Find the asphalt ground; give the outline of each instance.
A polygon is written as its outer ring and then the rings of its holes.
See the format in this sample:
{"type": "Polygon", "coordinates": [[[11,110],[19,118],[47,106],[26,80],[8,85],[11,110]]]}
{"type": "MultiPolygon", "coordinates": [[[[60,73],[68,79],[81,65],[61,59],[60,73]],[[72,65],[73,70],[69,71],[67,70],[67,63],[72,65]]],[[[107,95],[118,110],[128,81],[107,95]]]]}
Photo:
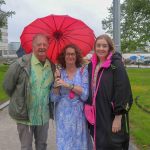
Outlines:
{"type": "MultiPolygon", "coordinates": [[[[20,143],[19,138],[17,133],[17,129],[15,121],[11,119],[8,113],[8,107],[4,106],[6,107],[2,109],[0,109],[0,150],[20,150],[20,143]]],[[[56,150],[55,135],[55,125],[54,121],[50,120],[49,126],[48,137],[47,144],[48,142],[47,149],[48,150],[56,150]]],[[[130,142],[130,146],[129,150],[138,150],[135,145],[130,142]]],[[[34,146],[34,142],[33,145],[33,149],[35,150],[34,146]]]]}
{"type": "MultiPolygon", "coordinates": [[[[0,150],[18,150],[22,149],[20,147],[20,143],[17,131],[17,127],[15,121],[11,119],[9,115],[8,116],[8,111],[7,107],[2,110],[0,110],[0,150]]],[[[48,150],[56,150],[55,141],[55,128],[54,121],[50,120],[49,125],[48,137],[47,144],[48,142],[47,149],[48,150]]],[[[33,146],[34,148],[34,144],[33,142],[33,146]]]]}

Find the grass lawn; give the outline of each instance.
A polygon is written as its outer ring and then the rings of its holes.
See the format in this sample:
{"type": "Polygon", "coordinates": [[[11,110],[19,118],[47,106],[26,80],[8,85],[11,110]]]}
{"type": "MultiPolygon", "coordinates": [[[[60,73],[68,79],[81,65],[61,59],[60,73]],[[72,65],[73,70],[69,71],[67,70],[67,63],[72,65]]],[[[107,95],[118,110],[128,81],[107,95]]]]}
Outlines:
{"type": "Polygon", "coordinates": [[[8,100],[8,97],[5,93],[2,87],[4,77],[6,70],[7,72],[8,66],[6,65],[0,64],[0,103],[4,101],[8,100]]]}
{"type": "MultiPolygon", "coordinates": [[[[134,139],[135,144],[137,144],[140,148],[140,150],[150,150],[150,114],[149,114],[138,108],[134,102],[132,106],[132,108],[130,112],[130,120],[131,130],[131,134],[134,139]]],[[[150,69],[127,69],[130,80],[132,88],[133,93],[133,97],[140,96],[139,103],[145,108],[150,111],[150,69]]],[[[3,101],[8,99],[8,98],[2,88],[2,84],[4,76],[5,73],[8,67],[8,66],[0,64],[0,103],[3,101]]]]}
{"type": "MultiPolygon", "coordinates": [[[[142,110],[136,106],[135,101],[130,112],[130,116],[131,132],[132,137],[134,137],[135,142],[140,148],[140,150],[150,150],[150,114],[147,113],[142,110]]],[[[139,100],[139,104],[146,109],[150,111],[150,69],[128,69],[128,73],[130,80],[132,88],[133,93],[133,97],[140,96],[139,100]]]]}

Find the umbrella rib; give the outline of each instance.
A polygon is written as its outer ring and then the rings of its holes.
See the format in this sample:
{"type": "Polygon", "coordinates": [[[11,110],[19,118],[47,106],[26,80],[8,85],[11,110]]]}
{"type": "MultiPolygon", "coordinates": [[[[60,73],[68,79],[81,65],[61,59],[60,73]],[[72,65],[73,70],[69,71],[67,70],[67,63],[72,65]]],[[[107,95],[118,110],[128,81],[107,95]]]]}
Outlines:
{"type": "MultiPolygon", "coordinates": [[[[88,37],[91,35],[85,34],[87,35],[77,34],[71,34],[74,36],[82,36],[86,37],[84,36],[88,37]]],[[[72,36],[67,35],[63,35],[67,37],[71,37],[72,36]]],[[[94,36],[94,35],[93,34],[93,36],[94,36]]]]}
{"type": "MultiPolygon", "coordinates": [[[[70,34],[72,32],[79,30],[86,29],[87,28],[88,30],[88,27],[84,27],[82,28],[78,28],[71,30],[67,30],[66,29],[65,34],[70,34]]],[[[92,30],[87,32],[91,34],[92,33],[93,35],[93,31],[92,30]]]]}
{"type": "Polygon", "coordinates": [[[77,22],[79,21],[77,20],[75,20],[75,21],[64,28],[65,29],[69,28],[71,26],[77,22]]]}
{"type": "Polygon", "coordinates": [[[30,40],[27,41],[22,44],[22,47],[26,44],[32,41],[30,40]]]}
{"type": "Polygon", "coordinates": [[[59,29],[60,30],[66,18],[66,16],[64,17],[59,29]]]}
{"type": "Polygon", "coordinates": [[[76,40],[80,41],[84,43],[90,47],[91,48],[92,48],[90,44],[86,42],[81,40],[81,39],[74,38],[70,36],[66,36],[75,40],[76,40]]]}
{"type": "Polygon", "coordinates": [[[48,31],[50,30],[47,30],[38,26],[32,25],[31,26],[36,28],[39,29],[40,29],[47,32],[48,31]]]}
{"type": "MultiPolygon", "coordinates": [[[[65,42],[65,40],[67,38],[63,37],[62,37],[61,41],[63,41],[64,42],[63,46],[64,44],[63,49],[66,44],[67,46],[67,42],[65,42]]],[[[70,41],[68,38],[67,41],[70,41]]],[[[61,45],[61,44],[60,43],[60,45],[61,45]]]]}
{"type": "Polygon", "coordinates": [[[65,39],[71,43],[72,43],[70,40],[65,37],[63,37],[64,44],[65,42],[65,41],[64,38],[65,39]]]}
{"type": "Polygon", "coordinates": [[[40,21],[42,22],[52,29],[53,30],[54,30],[51,26],[42,20],[40,21]]]}
{"type": "MultiPolygon", "coordinates": [[[[84,29],[86,28],[89,29],[89,27],[85,26],[81,28],[76,28],[72,30],[68,30],[66,31],[71,31],[84,29]]],[[[91,31],[92,33],[92,30],[91,31]]]]}
{"type": "Polygon", "coordinates": [[[29,35],[33,35],[37,34],[37,32],[35,33],[24,33],[24,35],[22,36],[29,34],[29,35]]]}
{"type": "Polygon", "coordinates": [[[57,28],[55,20],[53,15],[52,14],[52,18],[54,22],[56,30],[57,30],[57,28]]]}
{"type": "Polygon", "coordinates": [[[59,48],[58,49],[60,54],[61,50],[60,48],[61,48],[60,40],[58,43],[58,46],[59,48]]]}
{"type": "MultiPolygon", "coordinates": [[[[66,16],[64,17],[59,29],[60,30],[63,24],[68,16],[66,16]]],[[[73,23],[64,28],[65,29],[66,29],[71,26],[75,23],[79,21],[77,20],[76,19],[73,23]]],[[[71,31],[73,30],[69,30],[67,31],[71,31]]]]}
{"type": "MultiPolygon", "coordinates": [[[[54,49],[55,46],[56,45],[56,41],[54,41],[55,43],[52,49],[54,49]]],[[[54,50],[53,50],[51,54],[52,57],[53,54],[54,50]]]]}

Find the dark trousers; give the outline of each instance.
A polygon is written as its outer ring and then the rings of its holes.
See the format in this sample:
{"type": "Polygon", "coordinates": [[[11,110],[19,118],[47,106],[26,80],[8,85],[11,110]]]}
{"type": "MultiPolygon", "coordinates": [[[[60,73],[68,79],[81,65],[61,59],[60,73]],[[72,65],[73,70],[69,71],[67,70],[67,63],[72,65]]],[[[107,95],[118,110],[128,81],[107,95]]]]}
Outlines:
{"type": "Polygon", "coordinates": [[[21,144],[21,150],[33,150],[32,147],[33,136],[34,136],[35,142],[35,146],[36,150],[46,150],[47,146],[47,141],[48,133],[49,123],[43,124],[45,125],[37,126],[30,126],[22,124],[17,123],[19,124],[17,124],[17,128],[19,136],[19,137],[21,144]]]}

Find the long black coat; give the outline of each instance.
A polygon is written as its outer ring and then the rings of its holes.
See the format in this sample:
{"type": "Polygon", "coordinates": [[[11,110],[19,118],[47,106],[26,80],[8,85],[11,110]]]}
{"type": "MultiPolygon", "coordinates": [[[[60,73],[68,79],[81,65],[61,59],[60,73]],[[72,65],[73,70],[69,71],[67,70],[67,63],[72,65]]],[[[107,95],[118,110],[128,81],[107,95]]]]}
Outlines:
{"type": "MultiPolygon", "coordinates": [[[[118,150],[116,149],[121,150],[121,146],[122,148],[125,143],[125,149],[128,149],[129,135],[128,116],[128,112],[132,103],[132,94],[130,85],[128,77],[126,71],[122,62],[122,58],[120,54],[119,53],[115,53],[112,57],[112,65],[108,68],[104,70],[100,83],[97,94],[96,99],[96,150],[118,150]],[[122,130],[119,132],[115,134],[112,133],[112,122],[115,116],[120,114],[124,115],[123,116],[122,119],[122,130]],[[112,101],[114,105],[114,109],[112,106],[112,101]]],[[[88,66],[89,76],[89,82],[91,85],[92,71],[92,64],[91,62],[88,66]]],[[[87,102],[88,104],[92,104],[92,90],[90,85],[89,88],[89,97],[87,102]]],[[[93,136],[94,133],[94,128],[93,126],[89,124],[90,131],[93,136]]],[[[98,78],[100,74],[101,70],[100,70],[98,74],[98,78]]]]}

